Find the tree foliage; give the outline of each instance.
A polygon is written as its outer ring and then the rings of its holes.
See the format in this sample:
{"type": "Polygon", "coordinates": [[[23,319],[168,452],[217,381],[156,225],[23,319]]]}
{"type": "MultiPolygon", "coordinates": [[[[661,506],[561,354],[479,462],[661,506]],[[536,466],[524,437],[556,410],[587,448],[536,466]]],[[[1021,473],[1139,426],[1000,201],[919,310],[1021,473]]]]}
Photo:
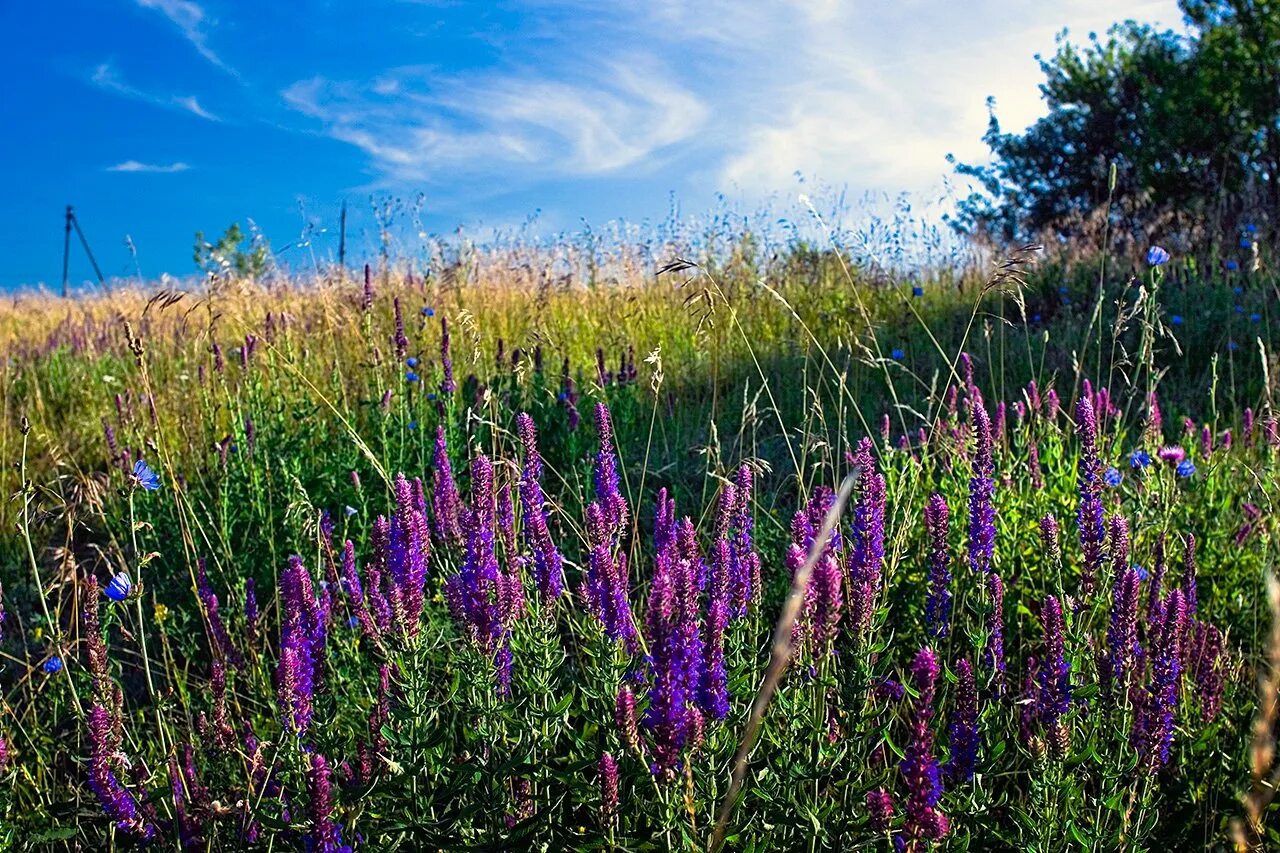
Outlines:
{"type": "Polygon", "coordinates": [[[1100,219],[1135,236],[1156,231],[1192,236],[1201,229],[1220,234],[1244,218],[1273,222],[1280,203],[1280,0],[1181,0],[1187,32],[1183,34],[1129,21],[1115,26],[1102,39],[1092,33],[1082,46],[1060,34],[1054,56],[1038,59],[1045,78],[1040,88],[1049,113],[1021,133],[1005,132],[993,111],[984,140],[993,152],[990,164],[956,164],[957,173],[974,179],[980,188],[962,202],[955,224],[963,230],[987,232],[1009,239],[1050,230],[1072,237],[1100,219]]]}

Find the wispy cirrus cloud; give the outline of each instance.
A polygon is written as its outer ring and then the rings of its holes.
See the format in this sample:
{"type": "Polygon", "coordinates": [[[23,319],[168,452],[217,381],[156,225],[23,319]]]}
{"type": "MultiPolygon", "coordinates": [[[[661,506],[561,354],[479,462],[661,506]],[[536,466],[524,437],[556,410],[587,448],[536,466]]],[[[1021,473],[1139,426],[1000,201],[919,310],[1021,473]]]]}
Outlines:
{"type": "Polygon", "coordinates": [[[219,122],[223,120],[205,108],[194,95],[181,96],[175,95],[164,95],[145,91],[127,82],[121,73],[109,62],[104,62],[96,67],[90,76],[90,82],[102,90],[128,98],[172,110],[183,111],[210,121],[219,122]]]}
{"type": "Polygon", "coordinates": [[[427,68],[394,68],[367,82],[334,81],[322,76],[296,82],[282,92],[285,103],[293,110],[319,121],[327,135],[356,146],[369,155],[376,170],[392,181],[428,180],[444,172],[493,173],[517,165],[526,176],[590,176],[630,169],[641,170],[669,147],[689,138],[703,125],[709,112],[701,99],[640,57],[606,64],[570,80],[530,74],[441,75],[427,68]]]}
{"type": "Polygon", "coordinates": [[[1062,23],[1071,23],[1076,39],[1127,16],[1179,21],[1176,0],[1071,0],[1030,9],[1011,21],[1005,0],[976,0],[959,6],[912,0],[887,5],[843,0],[707,0],[694,4],[672,0],[602,6],[582,0],[513,0],[521,24],[518,39],[501,29],[473,32],[480,56],[497,44],[499,56],[484,67],[432,69],[399,66],[361,77],[323,72],[284,89],[286,106],[317,121],[323,133],[363,150],[382,182],[391,185],[488,173],[513,182],[545,177],[636,176],[654,174],[680,192],[722,191],[755,197],[794,187],[796,173],[831,186],[937,194],[950,172],[948,152],[973,162],[987,155],[981,138],[987,124],[986,97],[995,96],[1003,124],[1014,129],[1043,114],[1034,52],[1051,52],[1062,23]]]}
{"type": "Polygon", "coordinates": [[[167,18],[202,57],[218,68],[236,77],[238,73],[222,59],[208,44],[208,30],[214,23],[203,7],[192,0],[135,0],[136,4],[145,9],[155,11],[167,18]]]}
{"type": "Polygon", "coordinates": [[[135,160],[129,160],[107,167],[104,171],[123,173],[174,173],[186,171],[191,168],[189,164],[179,161],[168,164],[154,164],[146,163],[135,160]]]}

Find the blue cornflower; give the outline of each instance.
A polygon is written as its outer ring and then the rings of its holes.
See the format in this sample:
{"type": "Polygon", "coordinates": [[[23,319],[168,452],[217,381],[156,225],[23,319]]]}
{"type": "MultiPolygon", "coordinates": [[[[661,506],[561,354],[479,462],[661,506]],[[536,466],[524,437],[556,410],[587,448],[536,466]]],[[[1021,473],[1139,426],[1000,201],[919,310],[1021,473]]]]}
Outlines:
{"type": "Polygon", "coordinates": [[[421,310],[421,313],[423,316],[430,317],[434,316],[434,309],[428,306],[424,306],[421,310]]]}
{"type": "Polygon", "coordinates": [[[417,430],[417,424],[416,420],[411,420],[407,425],[408,429],[413,430],[417,430]]]}
{"type": "Polygon", "coordinates": [[[61,658],[57,656],[52,656],[43,663],[42,668],[45,672],[51,674],[59,672],[63,667],[63,662],[61,658]]]}
{"type": "Polygon", "coordinates": [[[1176,314],[1171,316],[1170,320],[1172,325],[1183,325],[1183,316],[1176,314]]]}
{"type": "Polygon", "coordinates": [[[351,614],[347,621],[347,626],[350,628],[354,628],[358,627],[359,623],[357,616],[351,614]]]}
{"type": "Polygon", "coordinates": [[[1114,488],[1119,486],[1122,482],[1123,476],[1119,470],[1115,467],[1111,467],[1106,470],[1103,476],[1104,483],[1108,486],[1114,488]]]}
{"type": "Polygon", "coordinates": [[[407,367],[412,368],[416,368],[418,365],[418,358],[411,356],[406,359],[406,363],[407,367]]]}
{"type": "Polygon", "coordinates": [[[1135,469],[1144,468],[1150,465],[1152,460],[1148,452],[1142,449],[1136,449],[1130,455],[1129,459],[1131,467],[1135,469]]]}
{"type": "Polygon", "coordinates": [[[133,468],[132,475],[134,483],[149,491],[154,491],[159,489],[161,484],[158,476],[144,460],[140,459],[135,462],[133,468]]]}
{"type": "Polygon", "coordinates": [[[1142,565],[1134,564],[1131,568],[1135,571],[1138,576],[1140,581],[1144,581],[1148,579],[1149,573],[1142,565]]]}
{"type": "Polygon", "coordinates": [[[1032,322],[1037,324],[1041,322],[1041,316],[1038,312],[1032,316],[1032,322]]]}
{"type": "Polygon", "coordinates": [[[1241,295],[1243,292],[1243,286],[1238,285],[1232,288],[1235,295],[1241,295]]]}
{"type": "Polygon", "coordinates": [[[427,401],[436,401],[437,395],[433,392],[427,394],[427,401]]]}
{"type": "Polygon", "coordinates": [[[349,505],[344,507],[344,512],[347,517],[354,516],[358,511],[357,509],[349,505]]]}
{"type": "Polygon", "coordinates": [[[1170,259],[1170,255],[1167,250],[1159,246],[1153,245],[1148,250],[1146,260],[1149,266],[1157,267],[1167,263],[1170,259]]]}
{"type": "Polygon", "coordinates": [[[558,402],[565,402],[568,398],[568,393],[565,391],[560,391],[557,396],[558,402]]]}
{"type": "Polygon", "coordinates": [[[406,373],[405,378],[406,382],[411,383],[416,383],[419,381],[419,377],[417,373],[411,370],[406,373]]]}
{"type": "Polygon", "coordinates": [[[1244,314],[1244,306],[1237,303],[1234,307],[1237,314],[1244,314]]]}
{"type": "Polygon", "coordinates": [[[902,349],[898,348],[894,348],[891,352],[892,359],[897,360],[901,360],[905,357],[905,353],[902,349]]]}
{"type": "Polygon", "coordinates": [[[924,294],[924,289],[920,286],[913,286],[912,291],[912,295],[915,297],[922,297],[924,294]]]}
{"type": "Polygon", "coordinates": [[[1179,463],[1176,469],[1176,473],[1181,477],[1188,478],[1196,473],[1196,465],[1189,459],[1185,459],[1179,463]]]}
{"type": "Polygon", "coordinates": [[[1253,322],[1258,322],[1262,319],[1259,313],[1252,313],[1250,316],[1250,320],[1253,322]]]}
{"type": "Polygon", "coordinates": [[[1240,241],[1241,248],[1250,249],[1252,246],[1252,241],[1247,237],[1243,237],[1240,241]]]}
{"type": "Polygon", "coordinates": [[[1234,260],[1227,260],[1224,264],[1225,269],[1229,271],[1234,271],[1238,269],[1238,263],[1234,260]]]}
{"type": "Polygon", "coordinates": [[[1255,224],[1251,223],[1247,223],[1244,227],[1245,231],[1249,233],[1256,233],[1256,228],[1255,224]]]}
{"type": "Polygon", "coordinates": [[[121,571],[114,575],[104,588],[104,593],[109,599],[119,602],[124,601],[128,596],[132,588],[132,582],[126,571],[121,571]]]}
{"type": "Polygon", "coordinates": [[[1058,290],[1060,294],[1065,296],[1068,292],[1068,288],[1064,285],[1065,286],[1060,286],[1058,290]]]}

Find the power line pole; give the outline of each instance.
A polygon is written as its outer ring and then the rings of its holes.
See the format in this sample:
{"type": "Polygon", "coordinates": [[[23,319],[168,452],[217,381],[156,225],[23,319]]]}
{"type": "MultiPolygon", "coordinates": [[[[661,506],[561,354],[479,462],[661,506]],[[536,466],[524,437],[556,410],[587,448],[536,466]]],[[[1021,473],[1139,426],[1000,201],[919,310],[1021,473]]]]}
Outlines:
{"type": "Polygon", "coordinates": [[[70,236],[72,226],[73,212],[72,206],[67,205],[65,214],[64,247],[62,273],[62,294],[63,298],[67,298],[69,294],[69,258],[70,236]]]}
{"type": "Polygon", "coordinates": [[[338,255],[340,269],[341,268],[345,269],[345,238],[347,210],[347,204],[345,199],[342,204],[340,215],[340,241],[338,255]]]}
{"type": "Polygon", "coordinates": [[[65,299],[69,294],[69,263],[70,235],[73,227],[86,254],[92,266],[100,285],[105,289],[107,288],[105,278],[94,256],[71,205],[67,205],[65,215],[62,293],[65,299]]]}

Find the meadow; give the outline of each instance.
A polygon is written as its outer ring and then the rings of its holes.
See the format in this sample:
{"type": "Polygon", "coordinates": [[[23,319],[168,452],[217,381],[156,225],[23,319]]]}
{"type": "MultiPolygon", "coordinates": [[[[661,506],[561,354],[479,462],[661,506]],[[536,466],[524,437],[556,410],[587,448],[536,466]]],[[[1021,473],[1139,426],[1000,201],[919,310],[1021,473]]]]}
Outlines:
{"type": "Polygon", "coordinates": [[[564,849],[593,850],[1260,849],[1280,839],[1271,805],[1280,676],[1280,592],[1275,579],[1277,285],[1266,249],[1242,234],[1256,263],[1137,247],[1125,255],[1032,247],[903,269],[798,241],[766,252],[746,234],[698,247],[475,254],[252,280],[225,274],[197,286],[133,286],[72,301],[25,293],[0,304],[3,401],[0,519],[0,843],[20,849],[564,849]]]}

